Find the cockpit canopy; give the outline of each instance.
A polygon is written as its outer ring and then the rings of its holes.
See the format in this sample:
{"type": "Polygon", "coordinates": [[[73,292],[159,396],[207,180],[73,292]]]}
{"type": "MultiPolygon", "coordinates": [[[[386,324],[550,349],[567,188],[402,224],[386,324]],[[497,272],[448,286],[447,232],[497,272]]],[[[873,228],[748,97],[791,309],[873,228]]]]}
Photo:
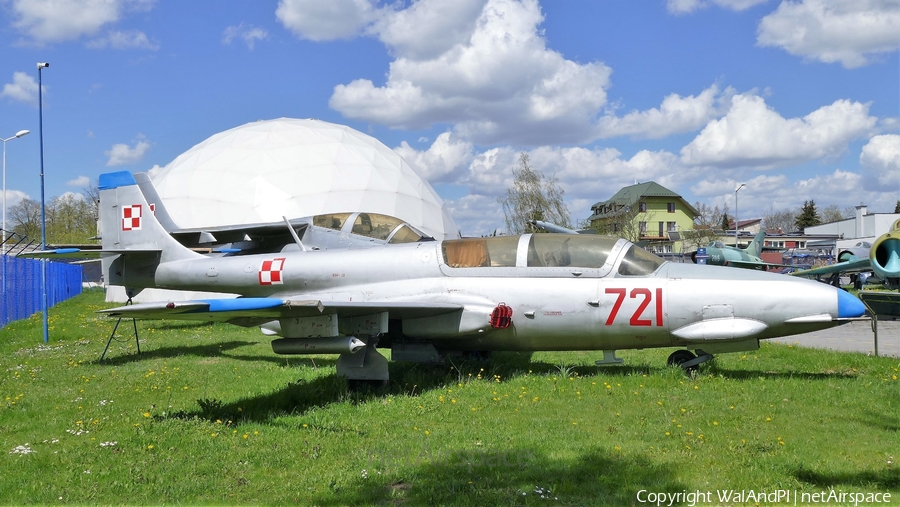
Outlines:
{"type": "Polygon", "coordinates": [[[661,266],[664,260],[622,239],[591,235],[546,234],[446,240],[442,242],[442,252],[445,264],[451,268],[523,268],[577,268],[603,270],[607,272],[617,260],[623,249],[627,249],[619,265],[618,274],[625,276],[637,276],[651,274],[661,266]]]}
{"type": "Polygon", "coordinates": [[[416,242],[431,239],[396,217],[373,213],[360,212],[356,213],[338,213],[319,215],[313,217],[312,225],[316,226],[366,237],[392,244],[416,242]]]}

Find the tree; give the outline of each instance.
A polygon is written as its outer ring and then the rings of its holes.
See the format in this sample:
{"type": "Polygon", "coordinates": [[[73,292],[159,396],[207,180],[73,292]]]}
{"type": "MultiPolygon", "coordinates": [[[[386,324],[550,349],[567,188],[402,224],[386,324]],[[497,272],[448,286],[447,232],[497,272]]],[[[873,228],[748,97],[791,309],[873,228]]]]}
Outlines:
{"type": "Polygon", "coordinates": [[[509,234],[519,234],[525,232],[535,232],[530,222],[534,220],[539,220],[549,222],[566,227],[570,227],[569,212],[563,201],[564,191],[559,187],[557,179],[553,177],[547,178],[539,171],[534,170],[529,164],[529,156],[524,152],[520,154],[518,168],[513,169],[514,182],[511,188],[507,189],[506,197],[497,198],[503,208],[507,230],[509,234]]]}
{"type": "Polygon", "coordinates": [[[900,200],[898,200],[895,206],[894,213],[900,213],[900,200]]]}
{"type": "Polygon", "coordinates": [[[694,204],[694,208],[698,211],[698,215],[693,222],[693,229],[690,231],[683,231],[683,237],[684,241],[695,248],[707,245],[713,239],[723,234],[722,223],[722,218],[725,213],[717,206],[713,207],[698,201],[694,204]]]}
{"type": "Polygon", "coordinates": [[[636,243],[641,239],[641,222],[646,224],[650,219],[651,214],[646,214],[648,212],[641,212],[639,206],[635,205],[633,206],[622,206],[606,215],[600,223],[596,226],[597,234],[620,237],[636,243]],[[645,214],[642,221],[637,220],[641,214],[645,214]]]}
{"type": "MultiPolygon", "coordinates": [[[[83,195],[70,192],[53,199],[47,205],[45,210],[46,226],[46,238],[48,244],[84,244],[92,237],[97,235],[96,220],[97,222],[96,206],[86,201],[83,195]]],[[[39,202],[31,199],[25,199],[8,210],[8,218],[12,226],[12,231],[26,237],[35,242],[39,242],[41,237],[41,207],[39,202]]]]}
{"type": "Polygon", "coordinates": [[[851,207],[846,207],[842,209],[837,205],[833,204],[824,209],[821,214],[821,223],[828,223],[835,222],[855,217],[855,209],[851,207]]]}
{"type": "Polygon", "coordinates": [[[798,230],[802,230],[808,227],[818,225],[822,223],[819,214],[818,214],[814,200],[808,200],[810,201],[805,201],[794,223],[798,230]]]}
{"type": "Polygon", "coordinates": [[[794,228],[794,224],[797,218],[797,213],[788,209],[779,211],[775,211],[771,206],[763,217],[763,225],[764,229],[782,232],[782,233],[792,231],[794,228]]]}
{"type": "Polygon", "coordinates": [[[53,244],[81,244],[86,243],[88,239],[97,235],[96,224],[96,215],[93,206],[85,200],[83,195],[69,192],[58,197],[54,198],[47,210],[47,242],[53,244]]]}
{"type": "Polygon", "coordinates": [[[41,236],[41,207],[39,202],[31,199],[24,199],[8,209],[8,218],[11,225],[12,231],[22,236],[25,236],[32,240],[39,241],[41,236]]]}

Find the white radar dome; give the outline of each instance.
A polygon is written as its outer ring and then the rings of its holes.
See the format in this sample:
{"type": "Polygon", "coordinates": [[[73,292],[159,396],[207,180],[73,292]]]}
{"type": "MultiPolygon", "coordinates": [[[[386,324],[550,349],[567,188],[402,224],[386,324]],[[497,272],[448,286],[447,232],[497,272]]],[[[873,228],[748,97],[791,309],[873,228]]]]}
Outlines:
{"type": "Polygon", "coordinates": [[[173,220],[182,228],[196,228],[281,221],[285,216],[290,219],[333,213],[362,211],[395,216],[437,240],[458,237],[458,229],[435,191],[396,153],[374,138],[345,126],[317,120],[281,118],[250,123],[214,135],[184,153],[150,177],[173,220]]]}

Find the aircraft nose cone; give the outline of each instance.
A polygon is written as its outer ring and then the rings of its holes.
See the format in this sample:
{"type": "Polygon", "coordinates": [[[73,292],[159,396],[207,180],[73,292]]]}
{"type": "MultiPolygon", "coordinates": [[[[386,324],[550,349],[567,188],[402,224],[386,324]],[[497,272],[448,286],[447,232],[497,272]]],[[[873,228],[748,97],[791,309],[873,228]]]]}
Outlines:
{"type": "Polygon", "coordinates": [[[849,318],[860,317],[865,313],[866,309],[860,299],[843,290],[838,290],[838,318],[849,318]]]}

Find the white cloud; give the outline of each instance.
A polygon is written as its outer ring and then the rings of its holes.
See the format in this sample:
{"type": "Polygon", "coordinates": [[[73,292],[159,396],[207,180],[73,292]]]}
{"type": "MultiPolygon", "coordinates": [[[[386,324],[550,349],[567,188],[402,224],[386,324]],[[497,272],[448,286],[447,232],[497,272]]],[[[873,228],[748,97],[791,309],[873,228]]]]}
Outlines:
{"type": "Polygon", "coordinates": [[[115,30],[109,32],[105,37],[94,39],[88,42],[86,46],[93,49],[104,49],[108,47],[115,49],[137,49],[158,50],[160,46],[158,42],[150,40],[148,36],[142,32],[137,30],[119,31],[115,30]]]}
{"type": "MultiPolygon", "coordinates": [[[[529,144],[584,141],[592,139],[596,130],[594,118],[606,102],[611,70],[601,62],[578,64],[547,48],[539,26],[543,18],[536,0],[488,0],[473,24],[465,13],[453,17],[454,27],[446,27],[454,44],[431,42],[434,36],[416,31],[401,39],[396,28],[410,21],[402,16],[418,19],[443,11],[436,7],[442,3],[422,1],[415,4],[417,10],[383,14],[387,17],[376,25],[392,46],[397,57],[391,64],[385,86],[377,86],[369,79],[359,79],[345,85],[337,85],[328,105],[350,118],[376,122],[398,128],[421,128],[437,123],[453,123],[457,134],[468,140],[481,143],[512,142],[529,144]]],[[[466,8],[478,7],[467,2],[466,8]]]]}
{"type": "Polygon", "coordinates": [[[157,164],[153,164],[155,165],[146,171],[151,178],[152,179],[164,169],[164,167],[157,164]]]}
{"type": "Polygon", "coordinates": [[[447,181],[453,181],[472,159],[473,155],[473,147],[471,143],[458,140],[449,131],[439,135],[431,146],[425,151],[417,151],[404,141],[394,150],[425,179],[432,183],[447,181]]]}
{"type": "Polygon", "coordinates": [[[253,50],[256,40],[263,40],[267,39],[269,35],[267,31],[261,28],[251,25],[247,25],[240,23],[239,25],[229,26],[224,30],[222,40],[223,44],[231,44],[232,40],[236,38],[242,39],[249,49],[253,50]]]}
{"type": "Polygon", "coordinates": [[[7,216],[7,225],[10,226],[9,221],[10,219],[8,210],[22,201],[31,198],[27,193],[21,191],[9,189],[7,187],[6,194],[7,216]]]}
{"type": "MultiPolygon", "coordinates": [[[[4,85],[0,97],[6,97],[13,100],[36,106],[38,105],[38,85],[35,79],[24,72],[14,72],[13,77],[13,82],[4,85]]],[[[46,91],[46,86],[44,86],[44,91],[46,91]]]]}
{"type": "Polygon", "coordinates": [[[90,182],[90,178],[86,176],[81,175],[76,178],[65,183],[68,186],[72,186],[84,188],[89,186],[90,182]]]}
{"type": "Polygon", "coordinates": [[[845,151],[850,141],[869,134],[877,122],[877,118],[868,115],[869,105],[847,100],[839,100],[828,106],[824,106],[802,118],[785,119],[766,105],[762,98],[754,95],[735,95],[732,100],[732,108],[724,117],[710,122],[695,139],[681,150],[681,160],[687,165],[707,165],[719,167],[754,167],[758,169],[770,169],[838,155],[845,151]]]}
{"type": "Polygon", "coordinates": [[[839,62],[845,67],[852,68],[868,64],[872,55],[897,51],[900,44],[900,12],[897,0],[802,0],[798,1],[783,1],[775,11],[762,19],[759,24],[757,43],[762,46],[780,47],[791,54],[828,63],[839,62]]]}
{"type": "Polygon", "coordinates": [[[501,234],[505,228],[502,208],[496,197],[472,194],[459,198],[444,201],[449,213],[460,228],[462,236],[471,236],[490,235],[496,230],[501,234]]]}
{"type": "Polygon", "coordinates": [[[710,1],[702,0],[667,0],[666,5],[669,12],[676,14],[681,14],[693,12],[697,10],[709,7],[712,4],[735,11],[741,11],[762,3],[768,2],[770,0],[714,0],[710,1]]]}
{"type": "Polygon", "coordinates": [[[85,194],[68,191],[53,199],[54,201],[63,202],[68,202],[85,201],[85,194]]]}
{"type": "Polygon", "coordinates": [[[371,30],[379,35],[380,40],[390,47],[397,54],[415,60],[424,60],[436,58],[459,44],[467,43],[488,0],[458,0],[450,2],[443,0],[417,0],[409,8],[380,17],[371,30]]]}
{"type": "Polygon", "coordinates": [[[150,147],[150,143],[144,139],[140,139],[135,143],[134,147],[130,147],[126,144],[116,144],[109,150],[104,153],[108,156],[107,166],[113,166],[133,164],[141,160],[150,147]]]}
{"type": "Polygon", "coordinates": [[[873,180],[872,190],[892,190],[900,194],[900,169],[900,135],[892,134],[873,136],[862,149],[859,161],[864,168],[864,174],[873,180]]]}
{"type": "Polygon", "coordinates": [[[380,12],[370,0],[330,0],[324,2],[320,0],[280,0],[276,12],[276,16],[283,26],[300,38],[315,41],[320,41],[350,38],[357,36],[366,27],[377,19],[380,12]]]}
{"type": "Polygon", "coordinates": [[[655,139],[664,138],[674,134],[693,131],[701,128],[714,118],[724,113],[731,102],[731,97],[735,94],[735,90],[729,87],[724,92],[720,93],[717,85],[714,84],[696,96],[682,97],[674,93],[665,97],[660,107],[644,111],[633,111],[621,117],[610,115],[603,116],[599,122],[599,137],[632,136],[638,138],[648,138],[655,139]]]}
{"type": "Polygon", "coordinates": [[[124,11],[142,11],[151,9],[155,0],[13,0],[12,10],[17,18],[13,23],[14,27],[25,34],[36,44],[51,43],[77,39],[84,35],[94,35],[105,25],[119,21],[124,11]]]}

